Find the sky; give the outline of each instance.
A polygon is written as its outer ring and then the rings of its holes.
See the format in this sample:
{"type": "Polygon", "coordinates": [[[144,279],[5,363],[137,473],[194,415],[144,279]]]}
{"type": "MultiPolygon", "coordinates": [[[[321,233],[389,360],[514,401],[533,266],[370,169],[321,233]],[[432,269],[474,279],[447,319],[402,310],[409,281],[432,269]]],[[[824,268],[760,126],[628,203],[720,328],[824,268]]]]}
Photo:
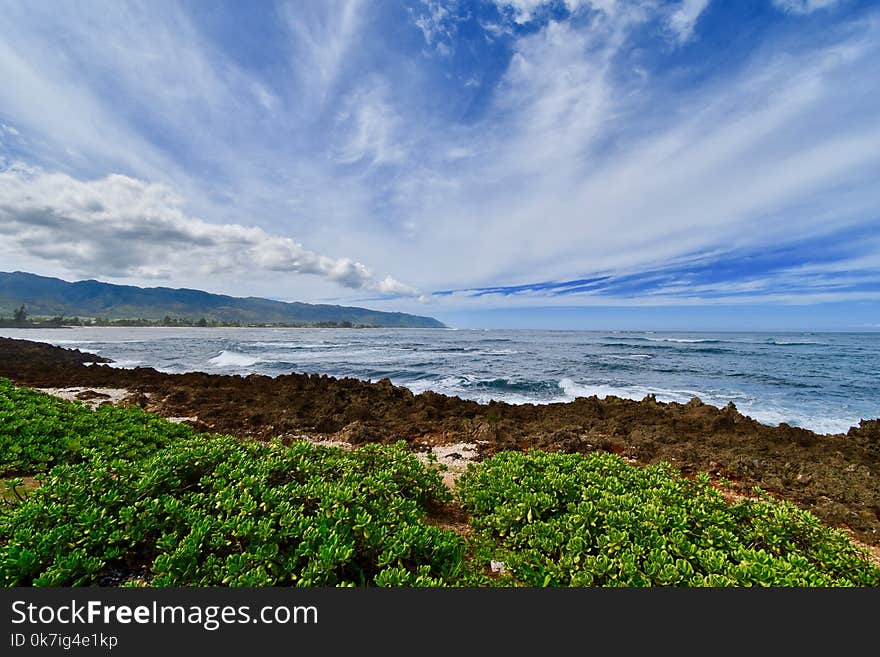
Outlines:
{"type": "Polygon", "coordinates": [[[876,2],[851,0],[303,0],[287,3],[3,0],[0,18],[0,270],[148,286],[188,287],[242,296],[352,305],[430,315],[457,327],[879,330],[880,326],[880,9],[876,2]]]}

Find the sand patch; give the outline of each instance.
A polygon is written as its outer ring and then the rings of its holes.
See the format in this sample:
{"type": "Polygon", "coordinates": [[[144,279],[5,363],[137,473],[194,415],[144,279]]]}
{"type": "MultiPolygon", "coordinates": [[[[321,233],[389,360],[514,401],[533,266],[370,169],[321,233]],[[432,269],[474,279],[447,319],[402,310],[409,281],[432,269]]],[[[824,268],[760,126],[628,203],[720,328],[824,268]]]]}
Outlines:
{"type": "Polygon", "coordinates": [[[167,421],[179,424],[184,423],[193,423],[198,422],[198,417],[194,416],[181,416],[177,417],[167,417],[165,418],[167,421]]]}
{"type": "MultiPolygon", "coordinates": [[[[424,451],[413,451],[414,455],[425,465],[446,466],[441,474],[445,485],[451,489],[455,488],[457,478],[466,471],[470,464],[477,462],[479,455],[477,443],[458,443],[432,446],[424,451]]],[[[318,446],[338,448],[348,451],[356,449],[363,445],[357,445],[347,441],[303,434],[282,436],[285,442],[302,440],[318,446]]]]}
{"type": "Polygon", "coordinates": [[[442,445],[435,445],[425,452],[416,452],[417,458],[425,464],[432,464],[431,454],[435,457],[438,465],[446,466],[446,470],[442,474],[445,485],[451,489],[455,488],[458,477],[465,472],[470,464],[477,462],[479,456],[477,443],[464,442],[442,445]]]}
{"type": "Polygon", "coordinates": [[[35,476],[23,476],[18,476],[8,477],[0,479],[0,501],[19,501],[26,497],[29,493],[37,488],[41,485],[35,476]],[[20,479],[22,484],[16,487],[14,491],[6,486],[5,482],[14,479],[20,479]]]}
{"type": "Polygon", "coordinates": [[[125,388],[93,387],[69,387],[67,388],[37,388],[37,390],[69,401],[80,401],[93,408],[105,403],[117,404],[128,398],[131,394],[129,390],[125,388]]]}

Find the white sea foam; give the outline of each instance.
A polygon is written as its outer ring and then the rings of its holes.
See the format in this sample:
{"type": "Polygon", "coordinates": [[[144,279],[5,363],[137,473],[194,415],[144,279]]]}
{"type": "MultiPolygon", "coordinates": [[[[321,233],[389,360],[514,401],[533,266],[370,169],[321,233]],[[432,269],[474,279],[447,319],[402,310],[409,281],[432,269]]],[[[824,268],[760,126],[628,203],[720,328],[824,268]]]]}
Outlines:
{"type": "Polygon", "coordinates": [[[321,333],[236,329],[77,328],[58,332],[8,331],[10,335],[93,351],[114,359],[113,368],[147,366],[170,372],[200,371],[237,373],[260,372],[274,374],[286,369],[365,378],[387,371],[392,380],[417,392],[429,390],[483,402],[494,399],[511,403],[545,403],[571,400],[578,396],[615,396],[638,400],[653,393],[659,401],[687,402],[693,396],[720,408],[732,400],[741,412],[771,426],[783,422],[822,432],[844,432],[861,417],[872,418],[879,414],[870,366],[880,353],[877,337],[794,333],[746,333],[740,334],[620,332],[586,333],[571,342],[568,336],[482,332],[488,340],[474,340],[472,332],[431,334],[355,332],[321,333]],[[740,354],[712,348],[717,347],[747,347],[740,354]],[[803,357],[795,361],[785,360],[794,350],[803,357]],[[823,354],[814,363],[806,358],[814,352],[823,354]],[[608,379],[602,375],[621,364],[608,379]],[[603,362],[605,369],[590,367],[603,362]]]}
{"type": "Polygon", "coordinates": [[[208,360],[208,363],[213,367],[248,367],[260,362],[259,358],[246,354],[230,350],[222,350],[218,355],[208,360]]]}
{"type": "Polygon", "coordinates": [[[128,369],[137,367],[144,364],[142,360],[128,359],[115,359],[114,361],[106,364],[112,367],[122,369],[128,369]]]}
{"type": "Polygon", "coordinates": [[[702,339],[680,338],[648,338],[649,341],[656,342],[688,343],[713,343],[724,342],[716,339],[702,339]]]}
{"type": "MultiPolygon", "coordinates": [[[[375,348],[359,349],[345,351],[326,348],[324,349],[304,350],[295,354],[296,360],[306,362],[320,362],[330,359],[337,362],[343,362],[350,359],[354,362],[363,362],[363,357],[368,356],[381,355],[383,351],[375,348]]],[[[274,356],[282,360],[291,356],[290,352],[286,354],[276,352],[274,356]]],[[[268,360],[268,356],[262,360],[264,361],[268,360]]]]}
{"type": "Polygon", "coordinates": [[[91,344],[98,342],[91,340],[77,340],[53,339],[50,344],[59,345],[68,345],[91,344]]]}
{"type": "Polygon", "coordinates": [[[633,392],[627,389],[601,384],[584,384],[578,383],[570,378],[564,378],[559,381],[558,386],[564,392],[566,396],[572,399],[579,397],[587,397],[596,396],[600,398],[604,398],[610,396],[614,396],[630,398],[635,398],[633,392]]]}
{"type": "Polygon", "coordinates": [[[601,398],[612,396],[639,401],[649,395],[654,395],[658,401],[685,403],[694,397],[704,398],[699,392],[690,390],[673,390],[650,388],[642,386],[617,386],[605,384],[586,384],[578,383],[567,377],[560,380],[558,385],[569,399],[594,396],[601,398]]]}
{"type": "Polygon", "coordinates": [[[470,385],[478,381],[478,378],[472,375],[465,374],[463,375],[449,375],[438,378],[425,378],[407,382],[406,387],[416,394],[430,390],[439,393],[456,395],[460,394],[470,385]]]}
{"type": "Polygon", "coordinates": [[[796,412],[794,410],[756,404],[740,404],[737,409],[742,413],[761,423],[773,426],[777,426],[782,423],[786,423],[794,427],[800,427],[821,434],[827,434],[846,433],[850,427],[859,423],[842,418],[824,417],[815,416],[801,410],[796,412]]]}
{"type": "Polygon", "coordinates": [[[822,345],[826,343],[815,341],[809,341],[805,340],[801,341],[785,341],[779,340],[771,339],[767,341],[767,344],[772,344],[782,346],[789,346],[812,345],[822,345]]]}
{"type": "Polygon", "coordinates": [[[526,404],[544,404],[568,401],[564,395],[560,395],[548,398],[537,398],[532,395],[515,392],[476,388],[474,384],[492,382],[487,379],[480,379],[471,375],[449,376],[438,379],[426,379],[406,382],[403,385],[415,394],[420,394],[429,390],[441,394],[455,396],[485,404],[491,401],[500,401],[515,405],[526,404]]]}
{"type": "Polygon", "coordinates": [[[302,349],[329,348],[339,346],[339,344],[317,343],[306,343],[283,341],[277,342],[254,342],[249,344],[256,347],[262,347],[288,349],[302,349]]]}

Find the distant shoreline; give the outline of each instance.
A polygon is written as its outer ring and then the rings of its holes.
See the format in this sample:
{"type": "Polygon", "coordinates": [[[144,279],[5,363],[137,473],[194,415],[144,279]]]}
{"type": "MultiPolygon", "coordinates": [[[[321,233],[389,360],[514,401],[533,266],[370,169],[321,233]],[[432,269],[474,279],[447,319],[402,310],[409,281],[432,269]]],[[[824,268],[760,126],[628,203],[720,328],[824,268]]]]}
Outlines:
{"type": "Polygon", "coordinates": [[[408,328],[377,325],[361,325],[344,322],[338,323],[328,322],[293,324],[281,323],[247,323],[249,324],[207,322],[203,324],[196,322],[191,323],[186,321],[168,323],[158,322],[151,322],[147,320],[117,320],[103,323],[51,323],[53,322],[19,324],[0,322],[0,329],[62,329],[85,328],[226,328],[281,328],[306,329],[327,328],[350,329],[377,329],[408,328]]]}
{"type": "Polygon", "coordinates": [[[444,328],[444,324],[435,318],[399,312],[390,312],[361,307],[281,301],[256,297],[235,297],[193,289],[118,285],[91,280],[73,282],[18,271],[14,272],[0,272],[0,324],[23,324],[31,322],[78,325],[139,326],[246,326],[290,328],[320,328],[401,327],[444,328]]]}

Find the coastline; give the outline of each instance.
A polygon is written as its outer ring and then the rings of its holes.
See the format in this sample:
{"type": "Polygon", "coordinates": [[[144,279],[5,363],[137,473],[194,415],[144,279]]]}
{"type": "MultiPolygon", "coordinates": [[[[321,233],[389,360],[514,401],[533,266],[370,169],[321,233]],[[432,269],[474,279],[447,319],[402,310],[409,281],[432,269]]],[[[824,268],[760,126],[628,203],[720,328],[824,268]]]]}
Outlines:
{"type": "Polygon", "coordinates": [[[865,421],[845,434],[822,435],[785,425],[771,428],[739,413],[732,404],[722,410],[694,400],[686,404],[590,397],[565,403],[515,405],[499,402],[484,404],[429,392],[416,395],[387,381],[375,383],[313,375],[245,376],[194,373],[165,374],[149,368],[121,369],[100,365],[107,360],[88,353],[3,337],[0,341],[0,375],[24,386],[39,388],[81,388],[79,394],[96,402],[108,401],[97,388],[125,390],[117,399],[195,426],[197,430],[224,433],[243,438],[334,441],[354,445],[406,441],[415,452],[442,451],[449,462],[464,466],[469,459],[460,453],[472,448],[476,460],[502,451],[535,449],[584,453],[610,451],[642,466],[667,460],[687,476],[704,471],[732,482],[735,494],[751,495],[754,486],[811,511],[829,525],[850,529],[861,542],[880,546],[880,420],[865,421]]]}
{"type": "Polygon", "coordinates": [[[303,372],[376,381],[385,378],[418,394],[427,390],[484,403],[494,400],[516,404],[568,402],[578,397],[615,396],[638,401],[653,393],[658,401],[686,403],[695,397],[720,409],[733,400],[740,413],[772,427],[783,422],[821,434],[845,433],[861,420],[880,417],[875,378],[870,364],[880,358],[880,335],[825,333],[817,334],[693,332],[527,331],[400,329],[353,330],[236,328],[208,329],[165,327],[157,328],[79,328],[60,334],[56,331],[0,331],[1,336],[89,350],[114,359],[116,368],[151,367],[166,373],[199,372],[240,375],[303,372]]]}

